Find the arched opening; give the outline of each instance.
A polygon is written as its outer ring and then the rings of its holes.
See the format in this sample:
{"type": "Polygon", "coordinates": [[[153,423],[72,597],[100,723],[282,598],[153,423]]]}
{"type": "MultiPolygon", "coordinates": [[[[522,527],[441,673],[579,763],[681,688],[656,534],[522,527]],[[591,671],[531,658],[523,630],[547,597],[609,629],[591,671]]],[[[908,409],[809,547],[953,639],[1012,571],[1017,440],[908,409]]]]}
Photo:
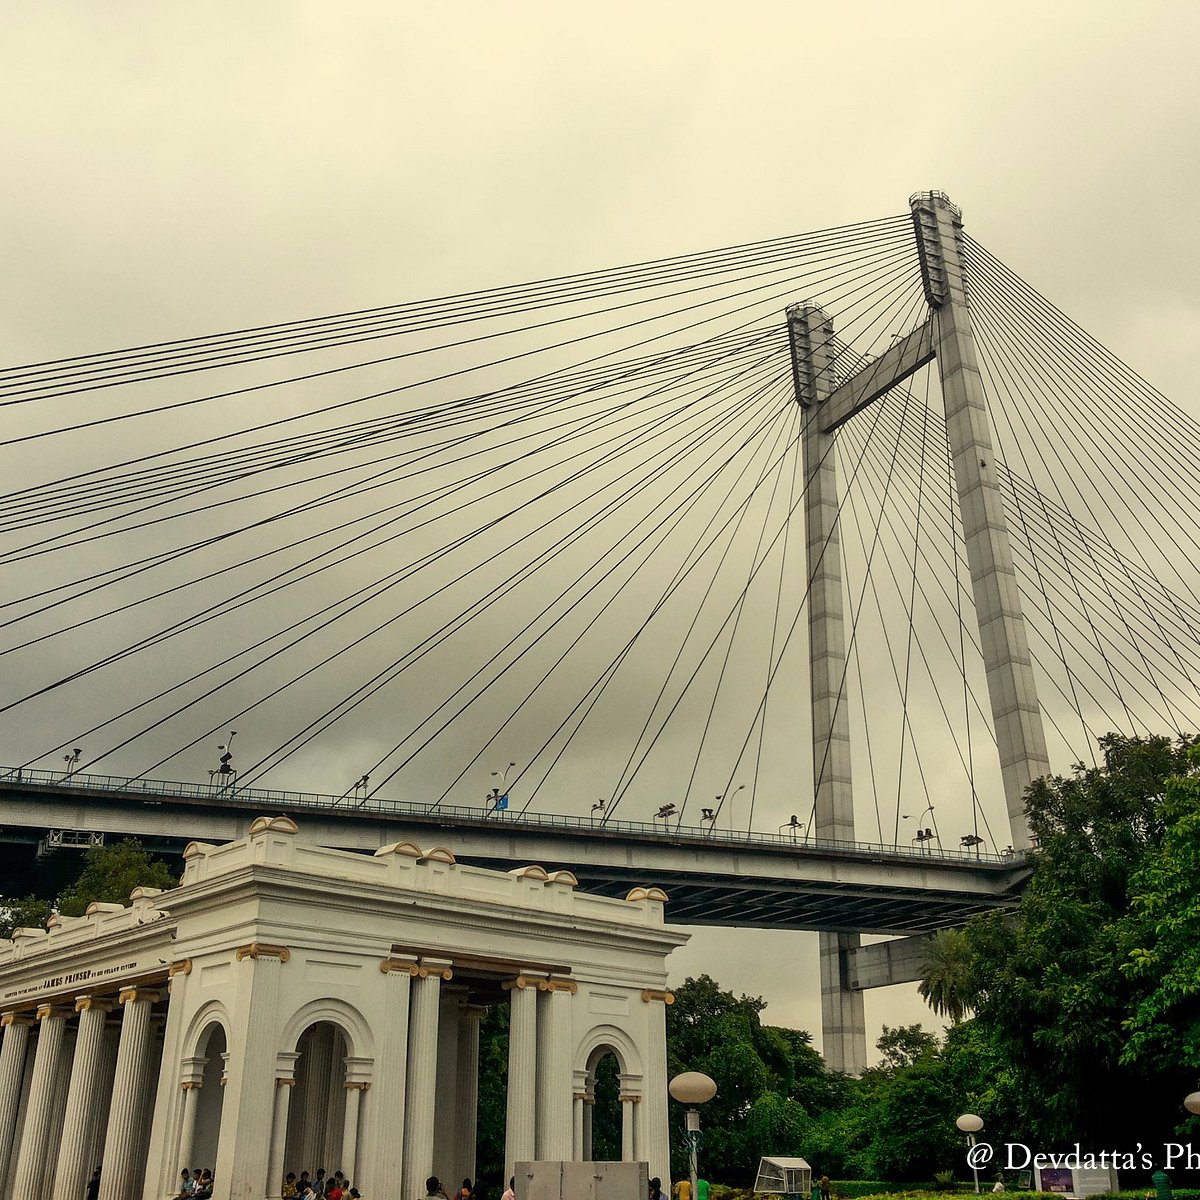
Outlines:
{"type": "Polygon", "coordinates": [[[622,1069],[616,1053],[611,1047],[601,1046],[595,1050],[589,1060],[586,1088],[587,1099],[584,1116],[584,1158],[594,1161],[621,1161],[625,1150],[632,1154],[632,1147],[622,1147],[621,1081],[622,1069]]]}
{"type": "Polygon", "coordinates": [[[285,1172],[293,1172],[298,1176],[305,1170],[314,1180],[318,1169],[324,1169],[329,1176],[343,1168],[343,1137],[347,1092],[345,1086],[347,1078],[346,1059],[350,1049],[343,1029],[331,1022],[321,1021],[308,1026],[297,1041],[296,1082],[289,1113],[285,1155],[285,1172]]]}
{"type": "Polygon", "coordinates": [[[227,1059],[227,1046],[225,1030],[218,1022],[212,1022],[201,1032],[193,1062],[193,1082],[200,1084],[195,1097],[196,1110],[194,1130],[191,1145],[183,1154],[190,1160],[177,1165],[181,1168],[215,1170],[219,1140],[224,1094],[222,1083],[227,1059]]]}

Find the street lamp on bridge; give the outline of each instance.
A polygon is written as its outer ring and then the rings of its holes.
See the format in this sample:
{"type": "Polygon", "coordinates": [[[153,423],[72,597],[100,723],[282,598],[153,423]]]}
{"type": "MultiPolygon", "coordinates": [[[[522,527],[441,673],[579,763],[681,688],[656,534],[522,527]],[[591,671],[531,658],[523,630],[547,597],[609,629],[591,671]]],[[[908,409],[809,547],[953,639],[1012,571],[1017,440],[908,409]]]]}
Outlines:
{"type": "Polygon", "coordinates": [[[781,835],[786,828],[792,830],[792,840],[794,844],[797,839],[797,831],[803,832],[806,828],[806,823],[799,822],[797,815],[793,814],[788,821],[779,827],[779,832],[781,835]]]}

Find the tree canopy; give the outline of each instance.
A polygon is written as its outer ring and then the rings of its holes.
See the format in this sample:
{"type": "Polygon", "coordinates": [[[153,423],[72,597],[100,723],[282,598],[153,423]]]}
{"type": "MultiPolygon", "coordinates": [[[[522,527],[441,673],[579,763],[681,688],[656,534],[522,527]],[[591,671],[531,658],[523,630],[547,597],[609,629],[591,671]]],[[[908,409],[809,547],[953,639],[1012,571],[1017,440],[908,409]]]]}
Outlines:
{"type": "Polygon", "coordinates": [[[142,886],[164,889],[174,887],[179,880],[166,863],[150,856],[137,840],[127,839],[115,844],[92,847],[83,852],[83,869],[78,879],[67,887],[51,902],[32,896],[17,898],[0,898],[0,936],[10,937],[14,928],[42,927],[53,911],[68,916],[82,915],[90,903],[99,902],[128,904],[130,895],[135,887],[142,886]]]}

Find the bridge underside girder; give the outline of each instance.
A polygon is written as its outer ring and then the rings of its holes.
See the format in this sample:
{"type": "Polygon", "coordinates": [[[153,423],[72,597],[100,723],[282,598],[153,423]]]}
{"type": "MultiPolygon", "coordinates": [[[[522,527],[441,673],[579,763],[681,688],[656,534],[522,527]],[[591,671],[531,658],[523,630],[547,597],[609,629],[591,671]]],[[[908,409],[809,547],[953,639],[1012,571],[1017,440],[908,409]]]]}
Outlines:
{"type": "MultiPolygon", "coordinates": [[[[668,894],[667,919],[674,924],[822,931],[836,933],[918,934],[958,925],[976,914],[1014,905],[1026,872],[1023,865],[882,856],[854,850],[732,844],[683,836],[641,837],[599,828],[568,831],[493,821],[452,822],[437,814],[393,820],[353,809],[307,811],[288,805],[288,812],[320,841],[338,848],[370,852],[387,843],[410,838],[422,847],[446,845],[460,862],[504,870],[531,863],[572,870],[585,890],[621,897],[634,885],[660,885],[668,894]]],[[[103,832],[108,839],[135,836],[158,852],[180,852],[190,839],[219,843],[241,836],[263,808],[262,803],[168,798],[155,802],[116,793],[22,786],[0,787],[5,815],[0,841],[25,844],[31,860],[35,843],[51,828],[103,832]]]]}

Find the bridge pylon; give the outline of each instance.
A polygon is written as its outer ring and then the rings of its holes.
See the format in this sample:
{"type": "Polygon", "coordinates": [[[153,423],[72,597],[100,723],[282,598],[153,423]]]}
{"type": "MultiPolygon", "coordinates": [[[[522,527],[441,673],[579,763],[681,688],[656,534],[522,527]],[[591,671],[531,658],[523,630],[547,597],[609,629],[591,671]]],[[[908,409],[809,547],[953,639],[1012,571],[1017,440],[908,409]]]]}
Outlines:
{"type": "MultiPolygon", "coordinates": [[[[834,332],[832,322],[818,306],[800,304],[787,309],[796,398],[804,410],[802,441],[806,534],[814,786],[814,832],[817,837],[851,842],[855,840],[849,714],[844,698],[847,663],[844,630],[842,560],[839,536],[839,503],[833,431],[825,432],[820,416],[833,389],[834,332]]],[[[858,1076],[867,1065],[864,1003],[862,993],[848,986],[848,958],[860,945],[859,934],[821,933],[819,937],[823,1046],[828,1067],[858,1076]]]]}
{"type": "MultiPolygon", "coordinates": [[[[940,378],[948,437],[1013,847],[1022,851],[1031,845],[1023,798],[1030,782],[1051,772],[1002,498],[996,475],[986,398],[977,357],[964,277],[960,211],[940,192],[920,192],[909,200],[929,313],[927,320],[850,378],[836,384],[832,368],[835,354],[833,320],[815,304],[793,305],[787,311],[796,399],[804,411],[802,434],[808,583],[815,831],[818,837],[854,841],[854,825],[841,556],[838,528],[839,500],[833,448],[839,426],[936,358],[940,378]]],[[[832,1068],[858,1075],[867,1063],[862,993],[850,987],[851,963],[860,948],[858,934],[821,933],[820,938],[823,1044],[826,1061],[832,1068]]]]}

